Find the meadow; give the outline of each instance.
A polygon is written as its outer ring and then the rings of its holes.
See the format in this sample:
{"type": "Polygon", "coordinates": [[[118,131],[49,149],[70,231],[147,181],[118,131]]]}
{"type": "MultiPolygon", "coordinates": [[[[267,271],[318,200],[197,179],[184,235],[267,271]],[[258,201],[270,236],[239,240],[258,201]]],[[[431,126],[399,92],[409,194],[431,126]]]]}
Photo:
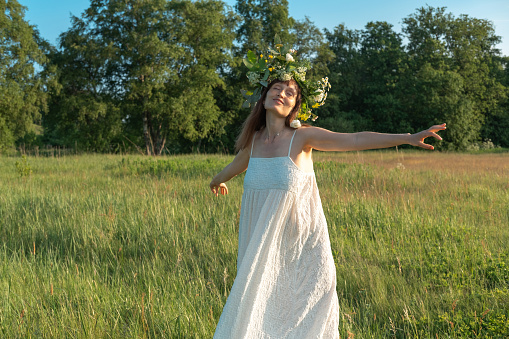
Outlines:
{"type": "MultiPolygon", "coordinates": [[[[228,183],[230,195],[214,197],[208,187],[209,180],[233,158],[225,155],[191,155],[154,158],[131,155],[75,155],[59,157],[0,157],[0,338],[211,338],[235,276],[239,208],[242,195],[242,174],[228,183]]],[[[328,225],[337,272],[337,288],[340,306],[340,332],[342,338],[509,338],[509,153],[491,154],[465,154],[413,151],[378,151],[370,152],[315,154],[315,170],[328,225]]]]}

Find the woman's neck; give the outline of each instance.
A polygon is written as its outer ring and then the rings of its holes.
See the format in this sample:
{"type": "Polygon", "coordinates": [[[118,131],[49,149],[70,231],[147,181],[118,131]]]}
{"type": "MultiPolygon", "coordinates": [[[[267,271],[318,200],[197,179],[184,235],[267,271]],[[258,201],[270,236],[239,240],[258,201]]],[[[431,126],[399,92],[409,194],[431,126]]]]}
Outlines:
{"type": "Polygon", "coordinates": [[[283,132],[285,128],[285,123],[286,119],[284,118],[277,118],[267,112],[266,121],[266,138],[270,140],[272,140],[283,132]]]}

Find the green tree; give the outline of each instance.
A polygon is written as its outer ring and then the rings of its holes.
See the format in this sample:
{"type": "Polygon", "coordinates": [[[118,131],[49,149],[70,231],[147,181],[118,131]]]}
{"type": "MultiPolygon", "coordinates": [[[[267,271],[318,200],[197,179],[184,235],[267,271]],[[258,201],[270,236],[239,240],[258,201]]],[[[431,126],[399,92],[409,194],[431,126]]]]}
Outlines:
{"type": "Polygon", "coordinates": [[[334,53],[330,50],[324,35],[307,16],[304,19],[295,21],[293,28],[291,32],[295,37],[294,47],[300,56],[309,59],[312,65],[312,69],[307,72],[306,77],[311,78],[324,77],[328,76],[330,72],[327,66],[334,58],[334,53]]]}
{"type": "Polygon", "coordinates": [[[360,52],[359,56],[362,67],[361,89],[357,101],[362,105],[360,109],[363,117],[370,122],[372,130],[392,133],[412,131],[408,118],[409,112],[402,107],[401,98],[401,76],[407,66],[406,54],[402,44],[402,37],[392,29],[392,25],[386,22],[369,22],[361,33],[360,52]]]}
{"type": "Polygon", "coordinates": [[[295,37],[291,32],[295,22],[293,18],[289,16],[288,5],[288,0],[238,0],[235,6],[236,11],[241,18],[241,22],[237,30],[237,43],[241,46],[237,53],[239,56],[244,57],[248,50],[262,52],[272,45],[274,37],[277,34],[284,41],[288,43],[295,43],[295,37]]]}
{"type": "Polygon", "coordinates": [[[385,22],[369,22],[363,30],[349,30],[343,25],[339,25],[332,32],[326,31],[329,47],[337,57],[329,64],[332,87],[324,113],[320,119],[320,125],[333,130],[345,132],[352,132],[362,130],[373,130],[381,132],[407,132],[411,130],[406,111],[402,105],[400,82],[402,74],[405,70],[407,61],[400,34],[394,32],[391,25],[385,22]]]}
{"type": "Polygon", "coordinates": [[[496,106],[503,89],[491,75],[489,65],[493,56],[497,51],[494,47],[499,40],[490,22],[469,17],[465,15],[455,18],[443,8],[424,7],[403,20],[403,30],[409,41],[407,48],[410,60],[408,71],[405,77],[406,83],[403,87],[407,89],[405,106],[412,111],[411,125],[418,129],[424,128],[433,123],[446,122],[450,125],[444,138],[452,148],[463,149],[480,138],[480,133],[486,114],[496,106]]]}
{"type": "Polygon", "coordinates": [[[100,45],[87,35],[85,21],[73,16],[71,28],[60,36],[60,50],[50,49],[48,55],[51,62],[47,68],[56,67],[56,75],[57,83],[49,88],[51,96],[48,112],[43,115],[43,125],[45,129],[45,138],[50,144],[71,147],[76,147],[83,150],[104,152],[109,151],[112,141],[121,136],[122,128],[119,101],[108,88],[107,78],[105,78],[107,61],[100,45]]]}
{"type": "Polygon", "coordinates": [[[34,123],[40,119],[40,111],[46,107],[46,94],[44,90],[44,81],[36,70],[37,65],[44,65],[46,60],[37,43],[38,37],[37,31],[25,21],[24,16],[25,8],[15,0],[0,1],[0,149],[13,145],[14,141],[34,129],[34,123]]]}
{"type": "Polygon", "coordinates": [[[327,48],[334,57],[326,62],[327,67],[330,72],[329,79],[332,87],[328,94],[327,103],[316,113],[319,117],[317,124],[322,127],[339,132],[352,132],[369,129],[370,124],[360,113],[362,104],[359,101],[359,95],[362,88],[362,63],[360,57],[360,32],[357,30],[351,30],[342,24],[337,26],[331,31],[325,29],[325,33],[327,48]]]}
{"type": "MultiPolygon", "coordinates": [[[[93,119],[92,125],[102,124],[101,119],[122,121],[123,130],[135,143],[143,144],[146,153],[160,155],[170,140],[172,148],[177,147],[184,140],[195,142],[212,134],[221,132],[220,111],[215,102],[212,89],[223,84],[216,69],[229,59],[228,52],[233,40],[232,27],[223,3],[215,0],[193,1],[187,0],[177,1],[155,0],[134,1],[112,0],[92,0],[91,5],[80,18],[74,18],[75,27],[62,36],[63,44],[64,63],[72,68],[83,64],[87,66],[87,74],[81,73],[78,87],[87,88],[85,92],[77,91],[78,99],[73,102],[75,116],[80,118],[80,123],[91,127],[90,122],[81,118],[87,116],[93,119]],[[90,109],[80,110],[85,101],[90,109]],[[92,111],[98,112],[96,117],[92,116],[92,111]],[[70,44],[65,43],[66,38],[70,38],[70,44]]],[[[65,83],[70,86],[75,83],[74,79],[65,83]]],[[[112,136],[117,133],[108,131],[112,136]]]]}
{"type": "Polygon", "coordinates": [[[503,88],[503,93],[498,99],[498,105],[490,110],[486,115],[485,122],[482,129],[481,134],[483,140],[491,140],[496,145],[509,148],[509,56],[502,57],[494,57],[493,62],[490,66],[491,72],[497,81],[503,88]]]}

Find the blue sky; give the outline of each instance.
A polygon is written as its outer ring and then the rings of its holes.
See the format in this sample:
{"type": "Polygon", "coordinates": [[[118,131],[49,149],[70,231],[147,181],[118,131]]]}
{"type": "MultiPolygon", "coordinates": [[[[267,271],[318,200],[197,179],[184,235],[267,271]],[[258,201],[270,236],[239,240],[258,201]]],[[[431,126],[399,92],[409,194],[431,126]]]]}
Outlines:
{"type": "MultiPolygon", "coordinates": [[[[503,0],[384,0],[316,0],[312,1],[306,0],[289,0],[290,15],[296,19],[302,19],[307,16],[320,28],[332,29],[339,24],[343,23],[348,29],[361,29],[370,21],[386,21],[394,25],[395,31],[400,32],[402,19],[415,12],[417,8],[428,5],[435,7],[447,7],[447,11],[456,16],[466,14],[472,17],[493,21],[497,35],[502,36],[502,43],[497,46],[505,56],[509,56],[509,0],[503,0]]],[[[52,43],[56,45],[58,36],[70,26],[70,15],[80,16],[83,11],[89,7],[90,0],[17,0],[23,5],[27,7],[26,18],[32,25],[38,26],[41,35],[52,43]]],[[[226,0],[227,4],[234,6],[236,0],[226,0]]]]}

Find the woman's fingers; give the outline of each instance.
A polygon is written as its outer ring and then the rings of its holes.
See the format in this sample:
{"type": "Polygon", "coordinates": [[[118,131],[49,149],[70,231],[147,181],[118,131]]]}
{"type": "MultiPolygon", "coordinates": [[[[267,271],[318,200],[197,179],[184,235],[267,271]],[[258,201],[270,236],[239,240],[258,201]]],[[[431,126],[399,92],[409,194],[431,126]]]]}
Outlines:
{"type": "Polygon", "coordinates": [[[424,143],[424,140],[429,137],[433,137],[438,140],[443,140],[441,136],[440,136],[435,132],[438,132],[446,129],[446,125],[445,123],[440,125],[435,125],[424,131],[420,132],[421,136],[417,146],[427,149],[432,150],[435,148],[431,145],[424,143]]]}
{"type": "Polygon", "coordinates": [[[429,128],[428,131],[435,132],[442,131],[440,130],[444,130],[446,129],[446,125],[445,123],[440,125],[435,125],[429,128]]]}
{"type": "Polygon", "coordinates": [[[425,135],[421,140],[422,142],[425,138],[430,137],[434,137],[436,139],[440,140],[440,141],[444,139],[434,132],[428,130],[428,134],[427,132],[425,135]]]}
{"type": "Polygon", "coordinates": [[[441,141],[442,140],[443,140],[441,136],[440,136],[435,132],[438,132],[446,129],[446,123],[444,123],[440,125],[435,125],[433,126],[429,129],[427,130],[432,134],[430,135],[441,141]]]}
{"type": "Polygon", "coordinates": [[[222,183],[218,185],[212,184],[210,186],[212,192],[216,197],[220,194],[224,195],[228,194],[228,190],[227,186],[223,183],[222,183]]]}
{"type": "Polygon", "coordinates": [[[211,187],[211,192],[215,195],[217,196],[217,192],[216,188],[211,186],[210,189],[211,187]]]}
{"type": "Polygon", "coordinates": [[[432,132],[432,136],[441,141],[442,140],[443,140],[441,136],[440,136],[434,132],[432,132]]]}
{"type": "Polygon", "coordinates": [[[209,186],[211,190],[212,193],[216,196],[218,196],[218,185],[214,184],[211,183],[209,186]]]}
{"type": "Polygon", "coordinates": [[[418,146],[426,149],[432,150],[435,148],[432,145],[426,144],[422,141],[420,141],[418,145],[418,146]]]}
{"type": "Polygon", "coordinates": [[[222,187],[221,188],[221,194],[224,195],[228,194],[228,190],[226,186],[222,187]]]}

